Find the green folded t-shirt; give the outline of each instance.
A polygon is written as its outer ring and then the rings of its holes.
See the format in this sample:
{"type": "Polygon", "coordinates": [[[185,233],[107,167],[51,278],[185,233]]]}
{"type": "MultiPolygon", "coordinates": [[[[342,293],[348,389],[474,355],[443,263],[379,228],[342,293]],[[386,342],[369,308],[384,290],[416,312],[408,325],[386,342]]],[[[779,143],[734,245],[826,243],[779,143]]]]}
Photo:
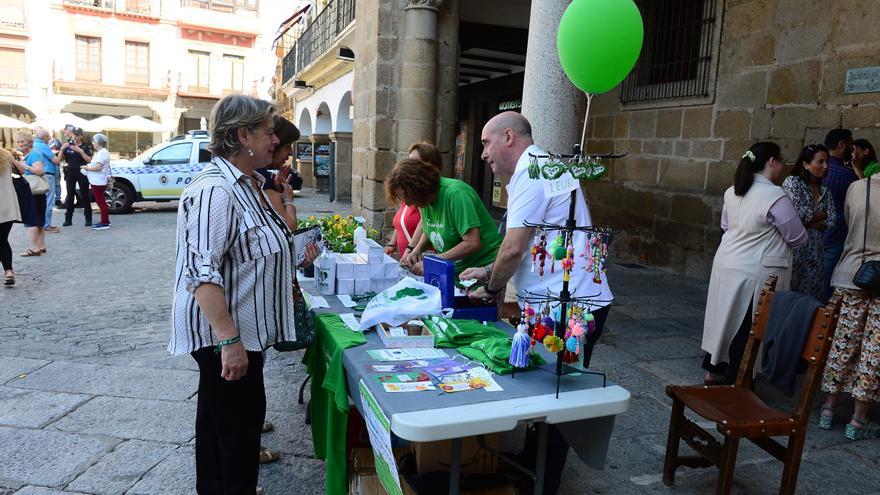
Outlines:
{"type": "MultiPolygon", "coordinates": [[[[471,359],[480,362],[488,369],[500,375],[508,374],[513,371],[513,366],[509,363],[509,359],[511,350],[511,339],[506,337],[493,337],[473,342],[468,346],[459,348],[457,352],[471,359]]],[[[528,369],[540,365],[547,363],[540,355],[533,353],[529,357],[529,364],[528,369]]]]}
{"type": "Polygon", "coordinates": [[[508,334],[490,322],[485,325],[478,320],[460,319],[451,319],[440,316],[434,316],[424,319],[425,324],[435,337],[435,348],[457,348],[465,346],[479,340],[495,337],[507,338],[508,334]]]}

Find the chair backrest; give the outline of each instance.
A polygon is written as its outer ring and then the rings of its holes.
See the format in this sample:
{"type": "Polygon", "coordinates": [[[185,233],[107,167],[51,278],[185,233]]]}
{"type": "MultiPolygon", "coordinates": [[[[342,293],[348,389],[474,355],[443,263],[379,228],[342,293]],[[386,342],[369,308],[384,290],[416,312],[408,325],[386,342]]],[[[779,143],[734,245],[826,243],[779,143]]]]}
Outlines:
{"type": "MultiPolygon", "coordinates": [[[[808,365],[792,417],[799,424],[805,422],[809,416],[810,407],[824,369],[825,361],[830,350],[840,311],[840,299],[836,295],[826,307],[821,307],[817,309],[802,351],[801,356],[808,365]]],[[[754,315],[752,326],[743,359],[737,376],[736,387],[751,388],[754,367],[769,319],[778,279],[776,275],[771,275],[764,284],[754,315]]]]}

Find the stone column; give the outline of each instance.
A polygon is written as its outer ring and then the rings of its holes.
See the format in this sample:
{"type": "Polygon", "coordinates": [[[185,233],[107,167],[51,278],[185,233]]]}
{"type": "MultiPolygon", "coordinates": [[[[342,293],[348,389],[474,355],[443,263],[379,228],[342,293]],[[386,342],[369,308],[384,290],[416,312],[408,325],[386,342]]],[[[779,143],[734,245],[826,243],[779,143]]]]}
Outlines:
{"type": "Polygon", "coordinates": [[[571,0],[532,0],[530,17],[522,102],[522,114],[530,121],[535,142],[547,151],[559,153],[571,153],[573,144],[579,143],[580,137],[578,125],[579,102],[582,93],[568,80],[558,60],[556,41],[559,21],[571,0]]]}
{"type": "Polygon", "coordinates": [[[335,172],[334,176],[335,196],[334,201],[347,200],[351,199],[352,169],[352,132],[335,132],[329,134],[329,138],[335,143],[334,147],[335,151],[334,162],[335,172]]]}
{"type": "Polygon", "coordinates": [[[404,69],[401,73],[399,108],[397,116],[397,143],[399,158],[403,156],[410,143],[426,140],[436,142],[436,121],[437,56],[438,0],[404,0],[405,20],[404,39],[401,45],[401,65],[404,69]]]}
{"type": "MultiPolygon", "coordinates": [[[[330,143],[330,137],[326,134],[311,134],[309,138],[312,145],[312,159],[313,173],[318,154],[318,147],[322,145],[326,145],[330,143]]],[[[329,178],[327,177],[318,177],[317,175],[313,175],[314,179],[315,192],[328,192],[329,178]]]]}

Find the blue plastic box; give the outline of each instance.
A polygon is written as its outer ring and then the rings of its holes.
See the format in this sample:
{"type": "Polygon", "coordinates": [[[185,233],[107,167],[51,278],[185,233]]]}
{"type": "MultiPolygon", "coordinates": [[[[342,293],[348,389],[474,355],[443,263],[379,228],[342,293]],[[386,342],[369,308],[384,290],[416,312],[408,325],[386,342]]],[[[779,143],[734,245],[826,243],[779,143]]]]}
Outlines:
{"type": "Polygon", "coordinates": [[[426,255],[423,259],[424,282],[439,288],[441,293],[441,300],[443,308],[454,308],[453,318],[460,319],[471,319],[481,321],[496,321],[498,312],[496,305],[492,304],[487,305],[473,302],[466,296],[455,297],[455,283],[456,277],[454,263],[443,259],[426,255]]]}

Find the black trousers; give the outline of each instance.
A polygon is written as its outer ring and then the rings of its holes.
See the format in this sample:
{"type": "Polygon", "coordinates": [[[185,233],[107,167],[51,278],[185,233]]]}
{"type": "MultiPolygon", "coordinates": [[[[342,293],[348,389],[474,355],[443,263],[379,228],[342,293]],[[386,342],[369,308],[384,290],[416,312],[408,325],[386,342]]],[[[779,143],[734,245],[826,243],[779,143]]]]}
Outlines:
{"type": "Polygon", "coordinates": [[[606,320],[610,311],[610,305],[608,305],[592,312],[596,326],[594,332],[585,336],[585,341],[583,345],[583,364],[585,368],[589,368],[591,359],[595,345],[598,341],[603,331],[606,320]]]}
{"type": "Polygon", "coordinates": [[[75,205],[75,194],[76,186],[79,186],[81,197],[81,205],[84,211],[85,220],[90,223],[92,219],[91,203],[89,194],[90,189],[88,180],[85,174],[78,169],[66,169],[64,175],[67,194],[65,205],[66,210],[65,215],[65,224],[72,221],[75,205]]]}
{"type": "Polygon", "coordinates": [[[8,240],[9,235],[14,222],[10,221],[6,222],[0,223],[0,261],[2,264],[4,270],[12,270],[12,254],[11,247],[8,240]]]}
{"type": "Polygon", "coordinates": [[[248,352],[248,371],[246,376],[238,381],[227,381],[221,377],[221,357],[209,347],[196,351],[191,354],[198,364],[200,373],[198,395],[196,425],[196,445],[197,493],[201,495],[254,495],[258,481],[260,437],[266,410],[266,399],[263,378],[263,355],[259,352],[248,352]]]}
{"type": "Polygon", "coordinates": [[[715,365],[711,365],[711,354],[707,353],[705,354],[702,366],[705,370],[715,374],[724,375],[723,383],[730,385],[735,383],[748,340],[752,319],[753,309],[751,303],[738,330],[730,344],[728,349],[729,363],[719,363],[715,365]]]}

